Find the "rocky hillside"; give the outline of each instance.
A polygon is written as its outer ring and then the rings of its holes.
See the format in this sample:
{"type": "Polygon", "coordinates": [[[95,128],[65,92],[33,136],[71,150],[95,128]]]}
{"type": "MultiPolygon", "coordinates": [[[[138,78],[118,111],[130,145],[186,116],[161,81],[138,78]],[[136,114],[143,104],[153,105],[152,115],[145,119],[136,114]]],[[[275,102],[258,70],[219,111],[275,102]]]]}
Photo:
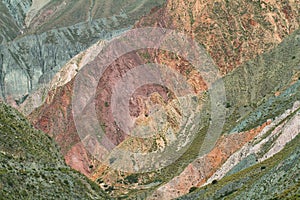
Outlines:
{"type": "Polygon", "coordinates": [[[32,4],[32,0],[23,0],[25,1],[17,0],[2,0],[3,6],[7,8],[9,12],[9,13],[12,17],[17,25],[22,29],[24,29],[25,25],[25,19],[28,12],[32,4]]]}
{"type": "MultiPolygon", "coordinates": [[[[111,169],[95,160],[84,148],[76,131],[72,113],[71,98],[73,90],[74,78],[50,91],[45,103],[29,116],[35,127],[44,131],[55,138],[61,147],[67,163],[101,185],[108,192],[113,196],[138,197],[142,199],[146,197],[157,199],[163,198],[167,199],[181,196],[211,181],[210,177],[224,177],[217,172],[233,154],[249,143],[253,143],[253,148],[258,141],[257,136],[268,137],[262,134],[270,125],[276,117],[282,118],[299,98],[297,91],[297,86],[299,78],[299,46],[298,13],[299,9],[295,8],[298,4],[291,3],[295,11],[293,30],[285,34],[277,41],[264,41],[269,38],[268,34],[274,34],[279,29],[270,25],[259,26],[263,32],[270,29],[271,33],[264,35],[259,34],[255,35],[256,31],[249,28],[251,35],[240,36],[244,41],[244,45],[254,44],[257,48],[237,53],[237,57],[243,57],[241,63],[230,64],[228,60],[224,62],[228,67],[221,64],[222,59],[232,59],[236,56],[225,53],[216,56],[210,52],[210,48],[221,50],[220,44],[225,41],[224,48],[230,42],[231,38],[215,37],[219,40],[210,41],[205,46],[220,69],[228,73],[224,78],[227,99],[226,108],[226,121],[222,136],[213,150],[201,158],[197,158],[203,137],[209,124],[209,100],[205,96],[200,103],[203,108],[201,118],[203,125],[197,137],[186,153],[179,158],[176,162],[158,172],[139,174],[124,173],[111,169]],[[207,165],[201,166],[195,164],[206,160],[207,165]]],[[[103,122],[106,133],[115,144],[133,150],[142,149],[149,152],[159,148],[159,141],[165,139],[165,134],[151,142],[143,140],[131,140],[122,134],[111,119],[109,100],[111,93],[111,87],[120,76],[120,70],[124,73],[135,66],[149,62],[164,63],[178,70],[187,63],[182,59],[174,60],[172,55],[162,51],[148,51],[134,52],[117,59],[111,66],[111,70],[107,71],[98,87],[98,92],[96,98],[99,119],[103,122]]],[[[143,18],[137,26],[152,25],[161,26],[172,25],[158,21],[158,18],[163,20],[169,17],[168,6],[161,10],[156,10],[148,17],[143,18]]],[[[259,154],[251,165],[263,161],[263,156],[274,155],[258,150],[252,153],[259,154]]],[[[253,14],[259,18],[268,19],[263,17],[269,11],[258,13],[258,9],[253,9],[253,14]]],[[[154,93],[152,87],[147,87],[136,94],[143,95],[147,92],[154,93]]],[[[141,108],[136,114],[133,109],[132,116],[143,116],[145,111],[141,108]]],[[[197,32],[191,34],[200,42],[209,37],[196,37],[197,32]]],[[[163,99],[164,91],[160,88],[155,88],[159,94],[163,99]]],[[[291,140],[284,139],[280,141],[283,147],[291,140]]],[[[279,12],[285,4],[275,4],[281,9],[277,9],[273,12],[279,12]]],[[[148,102],[158,94],[154,94],[151,98],[141,100],[148,102]]],[[[276,122],[272,127],[279,127],[281,123],[276,122]]],[[[276,14],[285,19],[286,16],[281,13],[276,14]]],[[[232,32],[239,33],[240,29],[238,28],[232,32]]],[[[97,65],[97,57],[92,63],[97,65]]],[[[225,170],[234,168],[234,164],[225,170]]],[[[285,116],[286,123],[291,123],[285,116]]],[[[282,135],[274,133],[275,137],[282,135]]],[[[210,35],[212,32],[203,32],[210,35]]],[[[244,19],[238,15],[239,20],[244,19]]],[[[202,90],[206,87],[199,86],[202,90]]],[[[208,10],[210,4],[206,4],[208,10]]]]}
{"type": "Polygon", "coordinates": [[[66,165],[59,151],[59,148],[50,137],[40,131],[35,130],[19,112],[12,108],[1,102],[0,105],[0,158],[1,162],[0,171],[0,193],[1,199],[86,199],[108,199],[108,197],[97,185],[86,178],[66,165]]]}
{"type": "Polygon", "coordinates": [[[9,42],[16,38],[19,34],[21,34],[25,26],[24,19],[25,21],[26,14],[31,4],[31,0],[17,1],[7,0],[3,0],[1,1],[0,2],[1,18],[0,25],[0,44],[9,42]]]}
{"type": "Polygon", "coordinates": [[[79,23],[86,22],[93,24],[95,19],[100,19],[106,23],[111,25],[113,24],[117,24],[120,26],[124,26],[125,24],[129,24],[133,25],[133,23],[148,12],[153,8],[161,4],[165,1],[159,0],[151,0],[153,1],[145,0],[130,0],[124,1],[112,0],[108,1],[102,0],[93,0],[87,1],[81,0],[77,1],[65,0],[51,1],[47,0],[44,6],[35,12],[35,16],[31,17],[31,20],[27,19],[27,25],[30,27],[31,31],[38,32],[44,32],[48,30],[66,27],[79,23]]]}
{"type": "Polygon", "coordinates": [[[219,67],[222,73],[225,74],[236,68],[246,61],[252,59],[262,53],[274,48],[282,41],[284,37],[290,34],[298,28],[300,23],[300,6],[299,1],[287,0],[280,1],[260,0],[259,1],[239,0],[228,1],[224,0],[168,0],[165,7],[139,21],[139,26],[157,26],[175,29],[189,34],[204,46],[219,67]]]}
{"type": "MultiPolygon", "coordinates": [[[[162,7],[158,7],[163,1],[114,0],[110,1],[33,1],[24,18],[13,16],[7,2],[3,13],[11,20],[21,19],[26,26],[23,36],[17,34],[21,23],[15,23],[17,28],[7,31],[15,31],[17,36],[9,39],[0,46],[1,92],[6,101],[21,104],[20,108],[28,117],[34,127],[46,133],[57,142],[67,165],[83,174],[98,185],[111,197],[127,199],[172,199],[176,198],[189,199],[255,199],[261,197],[266,199],[287,197],[293,199],[299,197],[299,150],[297,143],[299,139],[300,79],[300,12],[299,2],[290,0],[276,1],[265,0],[257,1],[234,1],[168,0],[162,7]],[[90,86],[87,81],[82,83],[88,90],[76,99],[81,111],[80,116],[74,116],[76,105],[72,104],[75,96],[76,78],[83,74],[85,78],[94,80],[95,73],[83,69],[102,64],[102,57],[114,57],[113,49],[108,55],[102,52],[111,39],[132,27],[139,28],[149,26],[169,28],[181,31],[203,46],[203,54],[201,58],[205,66],[219,69],[221,75],[218,81],[211,85],[205,83],[204,78],[183,55],[159,49],[148,48],[129,52],[112,61],[104,72],[97,86],[95,96],[87,97],[90,86]],[[152,127],[151,131],[157,131],[150,138],[133,137],[120,128],[115,117],[113,104],[111,100],[115,92],[114,87],[136,67],[142,65],[148,69],[144,74],[151,75],[153,71],[149,63],[153,63],[165,65],[185,78],[194,95],[178,96],[171,89],[158,84],[146,84],[137,89],[130,97],[128,118],[134,120],[135,133],[143,133],[148,131],[145,126],[152,127]],[[191,145],[171,163],[165,167],[141,173],[135,173],[136,169],[143,169],[156,164],[156,160],[146,156],[167,151],[169,145],[193,131],[195,135],[187,141],[191,145]],[[213,124],[216,111],[211,106],[216,100],[210,96],[216,93],[213,85],[224,82],[226,101],[217,104],[217,108],[223,112],[224,127],[220,128],[221,136],[213,143],[205,143],[207,133],[213,124]],[[98,145],[97,139],[88,134],[98,127],[88,126],[90,109],[96,110],[95,116],[109,143],[98,145]],[[128,158],[125,163],[128,170],[118,170],[114,167],[122,157],[128,158]],[[78,133],[78,118],[82,121],[85,137],[81,139],[78,133]],[[129,152],[128,155],[106,152],[113,147],[129,152]],[[138,164],[132,152],[144,155],[138,164]],[[103,162],[94,156],[105,157],[108,153],[109,157],[103,162]],[[165,111],[165,115],[157,115],[161,110],[165,111]],[[197,122],[189,120],[195,116],[197,122]],[[49,83],[44,88],[40,86],[49,83]],[[182,127],[181,120],[185,122],[182,127]]],[[[117,106],[118,111],[124,109],[121,101],[117,106]]],[[[179,152],[171,151],[170,158],[179,152]]],[[[64,165],[61,159],[54,162],[64,165]]],[[[160,38],[153,43],[160,44],[160,38]]],[[[116,38],[117,44],[123,43],[116,38]]],[[[167,157],[159,160],[167,161],[167,157]]],[[[181,43],[177,41],[180,50],[181,43]]],[[[177,83],[183,84],[176,78],[177,83]]]]}
{"type": "Polygon", "coordinates": [[[14,39],[19,33],[19,31],[20,27],[16,24],[14,20],[10,14],[8,10],[2,2],[0,2],[1,15],[0,28],[0,44],[5,43],[14,39]]]}
{"type": "Polygon", "coordinates": [[[36,1],[31,2],[23,1],[19,4],[18,1],[6,1],[4,0],[0,2],[3,16],[1,26],[1,31],[0,56],[0,83],[1,97],[13,104],[16,99],[19,104],[33,91],[50,82],[55,73],[58,72],[65,63],[80,52],[85,50],[100,39],[108,39],[132,27],[135,22],[142,16],[149,12],[153,7],[161,5],[164,0],[150,1],[136,1],[132,0],[128,6],[127,2],[117,3],[114,1],[81,1],[54,1],[44,2],[45,5],[37,5],[36,1]],[[7,43],[3,41],[12,41],[7,43]]]}

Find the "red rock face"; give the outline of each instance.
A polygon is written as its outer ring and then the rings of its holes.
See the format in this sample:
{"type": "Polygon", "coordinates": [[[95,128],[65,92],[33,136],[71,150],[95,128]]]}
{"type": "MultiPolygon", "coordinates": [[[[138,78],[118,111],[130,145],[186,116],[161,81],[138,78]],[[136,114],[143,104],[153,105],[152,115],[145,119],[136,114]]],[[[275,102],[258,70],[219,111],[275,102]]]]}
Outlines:
{"type": "MultiPolygon", "coordinates": [[[[61,148],[63,155],[65,155],[66,162],[73,168],[88,176],[97,165],[93,160],[89,153],[84,149],[76,130],[75,124],[73,118],[71,101],[73,90],[74,79],[68,83],[50,92],[45,104],[29,116],[35,127],[50,135],[54,138],[61,148]]],[[[128,55],[112,64],[105,73],[99,85],[98,90],[95,100],[98,111],[98,116],[102,123],[106,123],[105,131],[110,140],[116,145],[123,141],[126,136],[124,133],[116,131],[119,129],[115,126],[112,115],[110,111],[110,105],[106,104],[106,102],[110,102],[111,90],[114,83],[121,76],[120,69],[125,71],[133,67],[138,64],[142,64],[139,58],[135,53],[131,55],[128,55]]]]}
{"type": "Polygon", "coordinates": [[[95,163],[93,163],[85,149],[85,148],[81,142],[80,142],[75,145],[66,153],[65,158],[66,163],[74,169],[78,171],[87,176],[88,176],[91,174],[92,170],[94,167],[95,163]]]}
{"type": "Polygon", "coordinates": [[[112,90],[116,82],[128,71],[136,66],[144,64],[140,57],[137,54],[133,53],[132,54],[128,54],[118,59],[110,66],[106,70],[100,80],[98,86],[96,96],[96,100],[95,104],[98,117],[99,121],[103,122],[104,130],[108,138],[112,141],[114,145],[118,145],[126,138],[126,134],[121,130],[119,128],[114,122],[114,118],[111,111],[111,106],[112,90]]]}
{"type": "Polygon", "coordinates": [[[226,74],[239,66],[246,61],[252,59],[258,55],[275,47],[282,41],[284,37],[290,34],[298,28],[300,23],[299,14],[300,8],[299,3],[289,0],[279,1],[241,1],[237,0],[231,1],[200,0],[194,1],[172,0],[168,0],[165,7],[143,18],[137,23],[137,27],[149,26],[162,27],[178,30],[190,35],[200,43],[204,45],[206,49],[220,69],[223,74],[226,74]]]}
{"type": "MultiPolygon", "coordinates": [[[[71,100],[73,92],[74,79],[65,85],[49,92],[46,102],[38,109],[29,116],[30,119],[36,128],[41,130],[53,137],[59,145],[67,163],[73,168],[88,176],[96,169],[99,163],[93,160],[92,156],[84,149],[76,130],[75,124],[73,118],[71,100]]],[[[117,146],[128,137],[116,124],[111,109],[111,104],[112,90],[117,81],[127,72],[137,66],[145,64],[147,62],[137,53],[135,52],[125,55],[118,59],[107,68],[99,82],[94,100],[98,119],[100,124],[103,128],[107,136],[112,143],[117,146]]],[[[163,103],[166,104],[175,98],[174,94],[166,88],[162,86],[149,84],[138,88],[134,93],[129,103],[130,115],[135,118],[139,119],[139,122],[147,121],[149,113],[149,109],[146,104],[148,100],[155,104],[163,103]]],[[[191,73],[189,78],[192,85],[194,81],[203,82],[202,78],[196,74],[191,73]]],[[[180,69],[179,65],[173,64],[175,69],[185,75],[185,70],[180,69]]],[[[207,86],[203,83],[203,87],[201,91],[205,90],[207,86]]],[[[199,86],[193,88],[200,91],[199,86]]],[[[97,58],[92,62],[97,63],[97,58]]],[[[180,60],[181,63],[186,61],[180,60]]]]}
{"type": "Polygon", "coordinates": [[[80,139],[77,133],[72,114],[71,109],[71,101],[73,86],[73,81],[72,81],[62,87],[57,88],[55,91],[50,91],[47,99],[45,103],[36,111],[29,116],[29,118],[37,129],[41,130],[53,137],[60,147],[62,153],[65,157],[66,163],[75,169],[88,176],[91,171],[88,166],[92,165],[91,160],[91,156],[88,154],[80,143],[80,139]]]}

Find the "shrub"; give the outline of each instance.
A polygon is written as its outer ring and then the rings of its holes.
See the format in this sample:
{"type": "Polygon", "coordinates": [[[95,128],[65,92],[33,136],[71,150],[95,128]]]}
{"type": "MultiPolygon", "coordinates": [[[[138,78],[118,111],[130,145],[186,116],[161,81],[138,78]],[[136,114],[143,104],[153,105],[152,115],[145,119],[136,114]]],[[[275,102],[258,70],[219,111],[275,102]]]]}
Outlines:
{"type": "Polygon", "coordinates": [[[197,188],[198,187],[193,187],[195,186],[191,187],[189,190],[189,194],[190,193],[196,190],[197,188]]]}
{"type": "Polygon", "coordinates": [[[124,179],[127,181],[131,184],[133,183],[137,183],[138,181],[138,174],[132,174],[128,176],[124,179]]]}

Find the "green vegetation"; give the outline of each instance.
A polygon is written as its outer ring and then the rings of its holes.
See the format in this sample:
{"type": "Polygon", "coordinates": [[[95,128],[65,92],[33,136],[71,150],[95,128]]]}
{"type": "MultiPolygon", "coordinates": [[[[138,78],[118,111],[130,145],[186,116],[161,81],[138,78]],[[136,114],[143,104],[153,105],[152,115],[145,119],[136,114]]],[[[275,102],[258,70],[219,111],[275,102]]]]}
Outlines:
{"type": "Polygon", "coordinates": [[[192,187],[189,189],[189,193],[190,193],[196,190],[198,188],[196,187],[192,187]]]}
{"type": "Polygon", "coordinates": [[[289,88],[289,86],[293,76],[297,73],[300,62],[300,53],[299,49],[300,43],[298,36],[300,30],[298,30],[289,36],[276,48],[271,51],[261,55],[238,68],[224,78],[225,87],[226,89],[226,97],[231,106],[228,110],[227,120],[225,124],[224,132],[237,132],[249,130],[262,124],[269,119],[282,114],[287,109],[292,107],[293,102],[298,99],[298,90],[299,84],[289,88]],[[275,97],[274,94],[278,91],[283,92],[279,97],[275,97]],[[295,56],[295,60],[291,58],[295,56]]]}
{"type": "Polygon", "coordinates": [[[86,199],[109,199],[96,183],[94,183],[79,173],[69,168],[64,162],[63,158],[60,154],[57,146],[50,137],[41,132],[34,129],[20,113],[4,104],[0,102],[0,189],[0,195],[1,199],[86,199]]]}
{"type": "MultiPolygon", "coordinates": [[[[76,199],[108,199],[98,186],[65,165],[62,157],[52,139],[42,133],[35,130],[19,113],[5,105],[0,104],[0,158],[1,162],[0,171],[0,197],[7,199],[76,199]]],[[[292,103],[300,98],[299,82],[290,87],[289,86],[292,77],[298,69],[300,56],[299,30],[288,38],[277,48],[243,65],[224,78],[227,100],[224,106],[227,112],[225,126],[223,132],[224,134],[250,130],[275,117],[283,113],[286,109],[291,107],[292,103]],[[276,91],[284,92],[278,97],[273,97],[276,91]]],[[[252,195],[261,194],[265,195],[272,187],[268,182],[276,182],[277,192],[271,198],[287,198],[294,199],[299,197],[299,175],[297,171],[299,167],[299,136],[284,149],[285,150],[274,157],[262,163],[228,176],[220,181],[215,181],[210,185],[200,189],[190,188],[190,194],[181,199],[208,198],[216,199],[221,198],[248,197],[252,195]]],[[[36,27],[31,27],[30,33],[41,33],[48,30],[81,24],[90,25],[91,21],[103,20],[103,24],[107,24],[106,28],[111,29],[130,26],[141,16],[154,6],[162,4],[161,0],[147,0],[143,1],[135,0],[89,1],[79,0],[77,1],[67,1],[67,5],[36,27]]],[[[208,101],[203,107],[201,128],[186,152],[177,160],[169,166],[151,174],[133,174],[126,177],[124,181],[129,184],[134,184],[144,179],[143,184],[158,183],[163,184],[182,172],[183,169],[197,157],[208,127],[211,113],[209,99],[204,99],[208,101]]],[[[19,27],[13,21],[6,8],[0,3],[0,42],[13,40],[17,36],[19,27]]],[[[75,44],[77,40],[87,45],[94,39],[92,32],[88,37],[80,33],[80,29],[75,28],[66,37],[75,44]]],[[[126,197],[146,196],[161,185],[149,189],[133,190],[126,195],[126,197]]],[[[41,12],[52,9],[62,4],[64,0],[55,0],[48,4],[41,12]]],[[[46,43],[55,44],[59,43],[55,34],[48,33],[46,43]]],[[[141,56],[148,62],[152,57],[146,50],[141,56]]],[[[19,53],[13,56],[20,66],[25,64],[19,59],[19,53]]],[[[189,12],[191,26],[195,22],[192,12],[189,12]]],[[[216,4],[214,11],[219,14],[223,10],[216,4]]],[[[105,190],[110,193],[115,189],[111,186],[105,190]]],[[[266,146],[266,151],[271,146],[272,140],[266,146]]],[[[109,102],[104,102],[105,107],[109,107],[109,102]]],[[[153,144],[153,152],[158,147],[153,144]]],[[[186,70],[186,75],[190,75],[190,71],[186,70]]],[[[104,183],[100,178],[97,183],[104,183]]],[[[80,28],[85,30],[85,25],[80,28]]],[[[102,128],[106,128],[103,123],[102,128]]]]}
{"type": "Polygon", "coordinates": [[[138,179],[139,175],[137,174],[132,174],[128,176],[125,178],[125,181],[129,183],[130,184],[137,183],[138,181],[138,179]]]}

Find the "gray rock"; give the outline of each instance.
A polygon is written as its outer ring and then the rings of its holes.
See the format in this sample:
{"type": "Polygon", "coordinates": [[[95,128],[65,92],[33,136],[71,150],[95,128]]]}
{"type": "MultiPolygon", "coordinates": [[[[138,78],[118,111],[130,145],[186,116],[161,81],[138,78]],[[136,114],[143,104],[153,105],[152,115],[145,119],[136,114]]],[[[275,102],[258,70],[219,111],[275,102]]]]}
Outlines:
{"type": "Polygon", "coordinates": [[[80,52],[86,49],[91,45],[100,39],[108,39],[130,28],[125,25],[122,27],[114,27],[114,24],[110,24],[111,30],[106,29],[103,20],[95,20],[92,24],[84,23],[79,24],[69,27],[53,30],[37,35],[29,35],[13,41],[13,42],[0,46],[0,76],[1,96],[4,98],[11,96],[18,99],[36,89],[40,86],[49,82],[53,76],[67,61],[80,52]]]}

